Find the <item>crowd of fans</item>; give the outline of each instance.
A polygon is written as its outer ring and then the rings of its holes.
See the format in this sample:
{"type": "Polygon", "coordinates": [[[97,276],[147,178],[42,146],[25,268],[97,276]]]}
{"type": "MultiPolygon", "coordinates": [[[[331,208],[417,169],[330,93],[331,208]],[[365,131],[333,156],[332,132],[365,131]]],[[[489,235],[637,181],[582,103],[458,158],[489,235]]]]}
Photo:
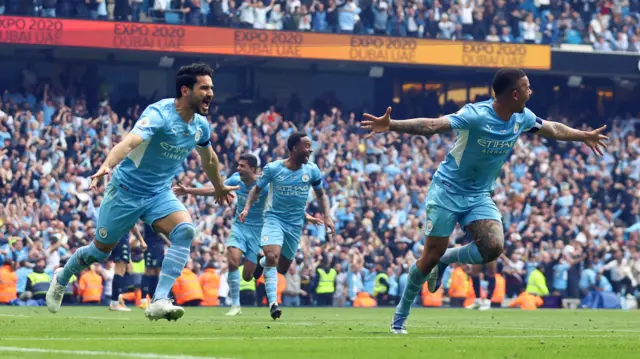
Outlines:
{"type": "MultiPolygon", "coordinates": [[[[313,109],[291,112],[300,106],[289,105],[289,110],[273,106],[256,116],[210,114],[212,140],[226,178],[234,172],[237,157],[247,152],[256,155],[262,165],[287,155],[286,138],[295,130],[305,130],[313,140],[313,160],[323,172],[337,234],[329,241],[323,226],[308,225],[304,230],[300,248],[284,294],[312,304],[317,267],[337,270],[334,303],[351,303],[361,292],[376,296],[379,274],[385,274],[387,299],[399,296],[406,282],[408,267],[418,258],[424,246],[425,200],[432,175],[453,144],[453,134],[437,135],[428,138],[391,133],[364,140],[358,125],[360,114],[341,112],[340,105],[325,97],[313,103],[313,109]]],[[[537,268],[543,272],[550,293],[578,299],[593,290],[635,295],[640,281],[640,139],[636,136],[639,120],[631,116],[608,120],[611,140],[603,158],[596,158],[585,145],[548,141],[537,135],[522,136],[497,182],[493,197],[504,217],[506,251],[498,266],[505,280],[507,297],[514,297],[526,286],[529,275],[537,268]]],[[[33,270],[51,274],[75,249],[92,241],[101,195],[89,190],[90,176],[101,164],[110,148],[132,127],[146,104],[132,105],[117,115],[106,97],[97,100],[97,108],[89,108],[86,97],[72,95],[51,84],[37,88],[28,75],[22,90],[6,89],[0,98],[0,256],[11,261],[24,277],[33,270]]],[[[187,196],[183,199],[197,225],[198,233],[192,249],[193,273],[202,273],[207,268],[215,269],[220,277],[219,296],[226,297],[226,265],[224,240],[228,237],[234,208],[217,206],[211,198],[187,196]]],[[[176,183],[198,187],[208,185],[195,151],[176,175],[176,183]]],[[[471,239],[458,227],[451,237],[451,245],[463,244],[471,239]]],[[[310,196],[308,212],[318,216],[318,206],[310,196]]],[[[25,292],[26,276],[19,284],[18,292],[25,292]]],[[[568,118],[556,118],[568,124],[568,118]]]]}
{"type": "Polygon", "coordinates": [[[639,2],[635,0],[588,0],[580,1],[558,0],[330,0],[134,0],[89,0],[85,1],[63,0],[24,1],[12,0],[0,0],[0,13],[19,15],[128,21],[150,21],[209,26],[227,26],[259,29],[368,34],[461,40],[559,45],[563,43],[593,45],[595,50],[640,52],[639,2]]]}

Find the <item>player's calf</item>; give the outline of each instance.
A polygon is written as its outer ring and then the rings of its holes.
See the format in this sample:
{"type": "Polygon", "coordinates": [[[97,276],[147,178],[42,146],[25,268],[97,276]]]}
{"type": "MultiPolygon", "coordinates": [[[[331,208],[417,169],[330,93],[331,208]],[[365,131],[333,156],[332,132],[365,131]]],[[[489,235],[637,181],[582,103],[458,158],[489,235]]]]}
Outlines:
{"type": "Polygon", "coordinates": [[[264,270],[265,288],[272,318],[276,319],[280,317],[281,311],[278,306],[277,299],[277,266],[280,256],[281,247],[274,245],[271,245],[263,247],[265,256],[264,261],[265,266],[264,270]]]}
{"type": "Polygon", "coordinates": [[[154,300],[164,299],[168,298],[171,289],[176,280],[181,274],[189,258],[191,243],[195,236],[196,231],[192,223],[183,222],[177,225],[171,232],[169,237],[171,242],[171,246],[167,252],[162,264],[161,273],[156,291],[154,300]]]}
{"type": "Polygon", "coordinates": [[[55,313],[59,310],[68,284],[70,279],[73,275],[79,276],[82,271],[90,266],[94,263],[100,263],[108,258],[115,244],[111,245],[93,241],[92,243],[77,250],[67,262],[64,267],[56,270],[54,274],[53,279],[46,296],[47,307],[50,312],[55,313]]]}

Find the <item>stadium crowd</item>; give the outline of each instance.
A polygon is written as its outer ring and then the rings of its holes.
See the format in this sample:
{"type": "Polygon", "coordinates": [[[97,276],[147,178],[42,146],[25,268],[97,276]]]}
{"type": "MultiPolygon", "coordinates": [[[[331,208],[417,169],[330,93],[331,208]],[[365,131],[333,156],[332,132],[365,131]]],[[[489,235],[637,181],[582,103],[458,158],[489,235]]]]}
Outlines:
{"type": "Polygon", "coordinates": [[[559,45],[564,44],[576,44],[593,45],[594,50],[640,52],[639,2],[635,0],[587,0],[583,1],[553,0],[386,0],[182,0],[131,0],[89,0],[85,1],[63,0],[24,1],[12,0],[0,0],[0,14],[127,21],[150,21],[209,26],[227,26],[243,28],[385,35],[460,40],[559,45]]]}
{"type": "MultiPolygon", "coordinates": [[[[306,131],[313,140],[313,160],[323,172],[337,234],[328,239],[323,226],[306,225],[295,263],[286,276],[281,277],[279,291],[285,304],[314,305],[321,294],[332,294],[334,305],[372,306],[393,303],[406,285],[408,268],[419,256],[424,245],[425,199],[432,175],[453,144],[453,135],[435,135],[428,139],[388,133],[365,141],[358,126],[358,113],[340,111],[341,106],[329,97],[317,100],[311,109],[303,111],[293,103],[284,107],[272,106],[257,116],[227,115],[214,109],[210,117],[212,139],[225,176],[233,174],[238,156],[250,152],[263,164],[287,156],[286,139],[295,129],[306,131]],[[319,285],[326,274],[333,279],[331,286],[319,285]]],[[[603,158],[595,158],[585,146],[547,141],[541,137],[525,135],[519,140],[496,185],[493,197],[503,215],[507,251],[499,261],[502,294],[488,299],[498,303],[523,292],[580,299],[594,292],[614,293],[620,297],[637,295],[640,281],[640,140],[637,136],[638,119],[630,116],[608,120],[611,140],[603,158]]],[[[36,88],[26,75],[24,90],[5,89],[0,100],[0,257],[4,264],[0,272],[0,303],[37,304],[43,293],[32,289],[34,280],[48,276],[68,258],[73,251],[91,241],[102,196],[89,190],[90,176],[101,165],[109,149],[132,127],[146,103],[130,106],[118,114],[111,108],[108,96],[92,101],[49,85],[36,88]]],[[[223,305],[227,297],[225,243],[235,208],[217,206],[211,198],[187,196],[183,199],[197,224],[198,234],[192,248],[192,258],[185,271],[188,278],[209,277],[214,287],[210,294],[220,298],[223,305]]],[[[444,281],[445,292],[434,298],[425,292],[422,305],[442,305],[443,298],[488,296],[486,290],[476,293],[470,283],[468,266],[452,266],[444,281]]],[[[109,295],[114,263],[94,266],[72,292],[82,297],[92,283],[100,284],[96,299],[109,295]]],[[[208,185],[195,151],[176,175],[176,183],[196,187],[208,185]]],[[[143,250],[133,238],[131,274],[139,276],[143,250]]],[[[451,238],[451,245],[462,245],[471,239],[458,227],[451,238]]],[[[244,290],[254,291],[260,304],[264,287],[257,283],[243,283],[244,290]]],[[[309,213],[317,215],[318,207],[310,194],[309,213]]],[[[558,113],[562,122],[572,122],[558,113]]]]}

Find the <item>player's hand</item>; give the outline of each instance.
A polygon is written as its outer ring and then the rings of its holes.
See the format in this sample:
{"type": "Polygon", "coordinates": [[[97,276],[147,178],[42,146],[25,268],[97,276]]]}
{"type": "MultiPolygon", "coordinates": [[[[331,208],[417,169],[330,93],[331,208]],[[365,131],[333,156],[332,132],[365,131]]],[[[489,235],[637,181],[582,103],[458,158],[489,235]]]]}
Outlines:
{"type": "Polygon", "coordinates": [[[139,240],[139,245],[142,250],[145,251],[148,249],[148,246],[144,240],[139,240]]]}
{"type": "Polygon", "coordinates": [[[240,188],[238,187],[240,186],[224,186],[224,184],[221,188],[217,188],[215,189],[215,193],[216,203],[224,205],[227,204],[231,204],[235,196],[232,192],[240,188]]]}
{"type": "Polygon", "coordinates": [[[325,223],[321,219],[314,217],[310,215],[306,215],[306,219],[308,222],[317,226],[318,225],[322,225],[325,223]]]}
{"type": "Polygon", "coordinates": [[[325,221],[326,232],[327,236],[332,237],[335,233],[335,225],[332,219],[330,218],[326,218],[325,221]]]}
{"type": "Polygon", "coordinates": [[[185,187],[181,184],[177,184],[177,186],[173,187],[173,191],[176,196],[183,196],[189,194],[189,193],[186,187],[185,187]]]}
{"type": "Polygon", "coordinates": [[[243,210],[239,215],[239,219],[241,223],[244,223],[246,219],[247,215],[248,217],[248,212],[247,210],[243,210]]]}
{"type": "Polygon", "coordinates": [[[391,122],[390,114],[391,112],[391,107],[388,107],[384,115],[380,117],[376,117],[372,115],[367,113],[363,114],[363,119],[360,127],[365,130],[370,130],[371,132],[365,138],[371,138],[376,133],[380,133],[389,131],[391,122]]]}
{"type": "Polygon", "coordinates": [[[586,137],[583,141],[593,152],[597,156],[603,156],[602,150],[607,148],[607,145],[602,141],[607,141],[609,140],[608,136],[602,135],[607,126],[605,125],[595,130],[586,132],[586,137]]]}
{"type": "Polygon", "coordinates": [[[97,191],[99,186],[98,184],[101,178],[105,177],[110,172],[110,168],[106,165],[102,165],[99,169],[95,174],[91,176],[92,181],[91,184],[90,188],[95,191],[97,191]]]}

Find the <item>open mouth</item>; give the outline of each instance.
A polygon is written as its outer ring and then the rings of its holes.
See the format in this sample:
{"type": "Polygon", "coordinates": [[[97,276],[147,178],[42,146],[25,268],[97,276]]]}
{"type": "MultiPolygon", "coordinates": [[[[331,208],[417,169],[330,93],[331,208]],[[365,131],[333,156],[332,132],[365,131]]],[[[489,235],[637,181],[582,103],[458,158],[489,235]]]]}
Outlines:
{"type": "Polygon", "coordinates": [[[205,98],[204,100],[203,98],[202,105],[203,107],[208,108],[210,104],[211,100],[212,99],[205,98]]]}

